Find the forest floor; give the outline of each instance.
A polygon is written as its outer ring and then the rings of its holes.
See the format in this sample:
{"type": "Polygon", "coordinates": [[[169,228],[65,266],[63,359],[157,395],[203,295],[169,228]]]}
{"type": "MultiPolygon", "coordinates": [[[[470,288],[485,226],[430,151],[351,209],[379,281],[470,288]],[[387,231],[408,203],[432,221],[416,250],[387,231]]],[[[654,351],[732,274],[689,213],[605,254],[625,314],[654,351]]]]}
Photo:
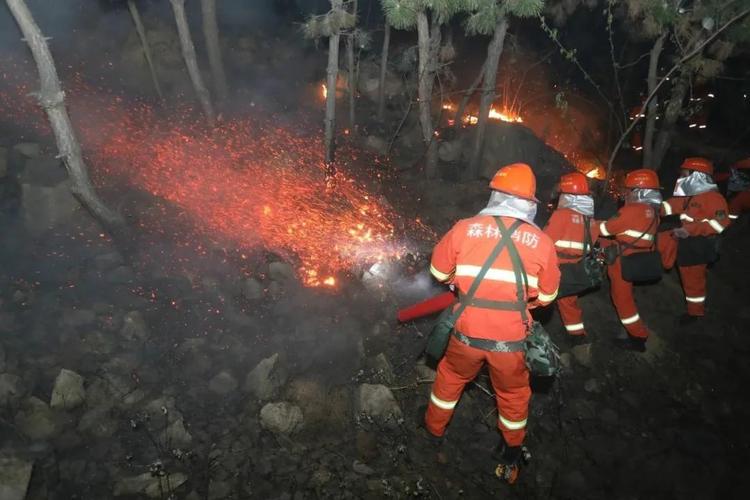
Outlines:
{"type": "MultiPolygon", "coordinates": [[[[19,212],[5,208],[0,262],[0,458],[8,471],[3,481],[20,485],[31,474],[27,498],[277,498],[487,498],[745,498],[750,479],[747,383],[750,367],[743,356],[750,354],[747,248],[750,237],[746,222],[730,229],[724,238],[722,259],[709,271],[708,314],[701,323],[681,329],[676,322],[684,307],[679,280],[674,269],[658,284],[636,289],[641,315],[653,333],[645,355],[619,351],[610,341],[621,329],[605,287],[581,299],[592,345],[570,347],[554,307],[539,314],[563,352],[564,371],[553,384],[535,381],[526,443],[534,456],[513,487],[496,480],[491,453],[498,441],[494,397],[485,373],[466,389],[450,426],[443,455],[439,455],[417,426],[435,373],[419,359],[431,319],[397,326],[395,310],[413,300],[392,287],[373,288],[354,278],[334,292],[301,287],[290,275],[292,268],[261,252],[254,279],[244,279],[230,261],[194,270],[193,275],[174,275],[159,268],[159,262],[128,262],[100,233],[100,229],[83,213],[41,237],[28,235],[19,212]],[[73,381],[69,402],[54,399],[61,368],[81,375],[85,394],[77,395],[73,381]]],[[[424,218],[439,233],[484,205],[487,194],[482,184],[426,183],[408,175],[398,181],[414,196],[390,200],[399,211],[424,218]]]]}

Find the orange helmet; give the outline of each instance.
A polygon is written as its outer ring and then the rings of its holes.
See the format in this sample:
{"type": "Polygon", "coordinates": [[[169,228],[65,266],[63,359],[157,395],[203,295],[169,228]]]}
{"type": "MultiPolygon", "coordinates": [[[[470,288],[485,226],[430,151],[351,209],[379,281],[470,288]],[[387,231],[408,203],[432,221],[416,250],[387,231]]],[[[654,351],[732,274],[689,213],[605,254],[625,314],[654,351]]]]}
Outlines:
{"type": "Polygon", "coordinates": [[[739,161],[732,166],[732,168],[739,169],[750,169],[750,157],[744,159],[739,161]]]}
{"type": "Polygon", "coordinates": [[[625,179],[625,188],[659,189],[660,185],[658,176],[656,172],[650,169],[638,169],[628,173],[625,179]]]}
{"type": "Polygon", "coordinates": [[[579,172],[575,172],[563,175],[560,179],[559,185],[561,193],[569,194],[584,195],[590,194],[588,181],[585,175],[579,172]]]}
{"type": "Polygon", "coordinates": [[[538,201],[535,197],[536,185],[536,181],[534,173],[529,165],[522,163],[515,163],[506,166],[499,169],[490,182],[490,188],[494,190],[529,200],[538,201]]]}
{"type": "Polygon", "coordinates": [[[714,170],[713,163],[709,160],[705,158],[699,157],[691,157],[685,159],[682,164],[680,168],[683,169],[702,172],[709,175],[712,175],[714,170]]]}

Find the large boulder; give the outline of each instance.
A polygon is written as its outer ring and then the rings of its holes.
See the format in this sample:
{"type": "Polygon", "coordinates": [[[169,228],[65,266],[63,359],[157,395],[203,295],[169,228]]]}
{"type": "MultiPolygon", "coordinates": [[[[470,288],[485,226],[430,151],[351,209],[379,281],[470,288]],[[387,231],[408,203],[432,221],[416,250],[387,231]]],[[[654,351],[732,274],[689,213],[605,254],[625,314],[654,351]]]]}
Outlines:
{"type": "Polygon", "coordinates": [[[52,408],[69,409],[76,408],[84,402],[85,398],[84,380],[82,376],[70,370],[62,368],[55,381],[51,397],[50,405],[52,408]]]}
{"type": "Polygon", "coordinates": [[[262,427],[274,433],[281,434],[292,434],[300,429],[304,423],[304,419],[302,411],[298,406],[287,402],[281,402],[277,403],[268,403],[260,410],[260,422],[262,427]]]}
{"type": "Polygon", "coordinates": [[[287,373],[283,365],[280,360],[280,355],[277,353],[267,358],[262,360],[256,366],[246,377],[244,390],[261,400],[267,400],[273,397],[287,381],[287,373]]]}
{"type": "Polygon", "coordinates": [[[5,500],[23,500],[25,499],[33,468],[33,463],[13,458],[0,458],[0,499],[5,500]]]}
{"type": "MultiPolygon", "coordinates": [[[[575,170],[573,166],[567,161],[563,155],[546,144],[529,129],[519,124],[494,121],[489,121],[487,127],[485,143],[480,171],[480,176],[485,179],[491,179],[499,167],[513,163],[520,162],[529,164],[534,170],[537,180],[537,197],[543,201],[548,200],[561,174],[575,170]]],[[[463,161],[469,161],[471,149],[472,140],[464,140],[463,161]]],[[[472,138],[475,127],[465,128],[463,133],[472,138]]]]}
{"type": "Polygon", "coordinates": [[[365,417],[383,425],[390,427],[397,427],[402,417],[402,412],[390,389],[384,385],[362,384],[359,388],[357,397],[355,403],[355,412],[357,417],[365,417]]]}

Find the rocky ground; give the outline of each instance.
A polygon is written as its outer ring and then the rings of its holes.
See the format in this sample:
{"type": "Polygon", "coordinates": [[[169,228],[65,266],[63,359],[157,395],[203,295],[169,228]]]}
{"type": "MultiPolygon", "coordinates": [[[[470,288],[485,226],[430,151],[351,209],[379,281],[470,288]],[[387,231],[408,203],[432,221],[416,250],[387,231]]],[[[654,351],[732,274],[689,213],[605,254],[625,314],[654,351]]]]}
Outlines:
{"type": "MultiPolygon", "coordinates": [[[[645,355],[616,351],[610,340],[621,329],[604,288],[582,300],[593,344],[570,348],[554,309],[539,314],[563,351],[564,372],[554,384],[536,380],[527,441],[534,457],[512,488],[494,479],[490,453],[498,441],[494,401],[486,374],[469,386],[459,405],[443,452],[439,454],[416,427],[435,372],[419,358],[430,321],[397,326],[394,311],[407,300],[394,289],[354,279],[334,294],[300,287],[289,264],[264,254],[251,278],[240,278],[228,268],[195,271],[192,275],[169,274],[121,255],[79,207],[67,201],[65,180],[38,174],[50,170],[37,144],[28,143],[1,149],[0,181],[3,191],[0,308],[0,499],[125,498],[480,498],[500,495],[513,498],[743,498],[748,485],[749,403],[744,395],[750,369],[744,357],[750,351],[747,265],[744,252],[750,238],[747,226],[734,228],[725,236],[723,258],[710,272],[709,313],[701,324],[681,329],[675,323],[684,306],[676,272],[667,273],[661,283],[636,290],[642,315],[654,333],[645,355]],[[12,169],[21,160],[22,172],[12,169]]],[[[458,186],[440,181],[425,184],[416,176],[401,179],[407,190],[425,195],[409,208],[440,231],[483,205],[486,194],[481,183],[458,186]]]]}

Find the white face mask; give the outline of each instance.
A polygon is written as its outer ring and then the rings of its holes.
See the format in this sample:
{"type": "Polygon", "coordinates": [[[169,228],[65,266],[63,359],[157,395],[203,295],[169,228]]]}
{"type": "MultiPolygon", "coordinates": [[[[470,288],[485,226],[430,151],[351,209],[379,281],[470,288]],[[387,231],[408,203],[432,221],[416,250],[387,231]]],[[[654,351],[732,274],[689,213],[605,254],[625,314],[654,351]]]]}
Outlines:
{"type": "Polygon", "coordinates": [[[573,210],[585,216],[589,216],[590,217],[594,215],[594,202],[593,197],[586,195],[577,195],[564,193],[560,195],[558,203],[558,208],[565,208],[573,210]]]}
{"type": "Polygon", "coordinates": [[[660,205],[662,202],[662,197],[659,190],[653,189],[636,188],[631,190],[627,197],[627,202],[634,203],[644,203],[654,205],[660,205]]]}
{"type": "Polygon", "coordinates": [[[702,172],[694,171],[687,176],[678,178],[676,182],[673,194],[675,196],[693,196],[701,193],[718,189],[711,176],[702,172]]]}
{"type": "Polygon", "coordinates": [[[524,199],[497,191],[493,191],[490,197],[487,207],[480,212],[479,215],[506,216],[516,218],[534,225],[534,220],[537,210],[537,203],[533,201],[524,199]]]}

